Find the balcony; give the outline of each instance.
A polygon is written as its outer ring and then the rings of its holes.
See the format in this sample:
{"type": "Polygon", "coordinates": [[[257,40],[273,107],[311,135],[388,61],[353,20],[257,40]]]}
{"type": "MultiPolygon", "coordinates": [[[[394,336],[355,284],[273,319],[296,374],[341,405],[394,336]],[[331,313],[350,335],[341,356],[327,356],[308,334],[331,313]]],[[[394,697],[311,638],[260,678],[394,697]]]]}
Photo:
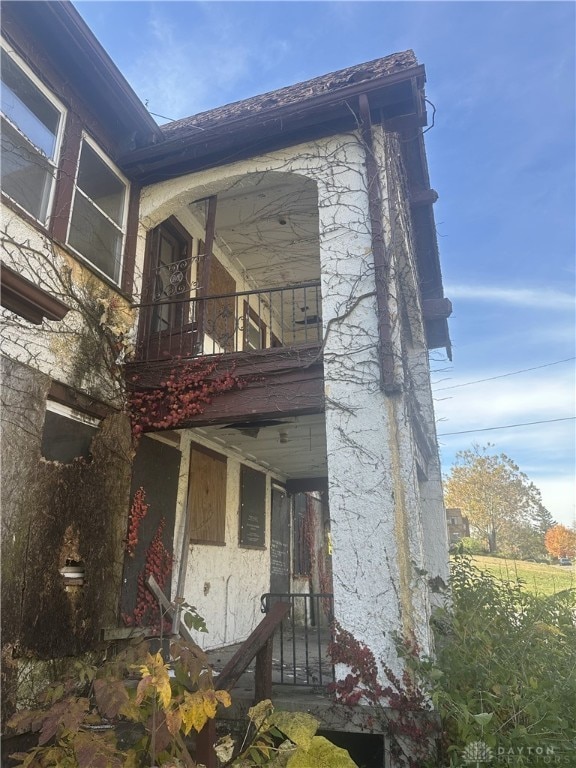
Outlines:
{"type": "Polygon", "coordinates": [[[187,278],[190,259],[159,268],[155,277],[155,301],[140,305],[141,317],[136,362],[148,362],[192,359],[203,356],[234,355],[241,353],[260,353],[265,350],[320,346],[322,339],[320,281],[314,281],[287,286],[192,298],[181,294],[193,288],[187,278]]]}

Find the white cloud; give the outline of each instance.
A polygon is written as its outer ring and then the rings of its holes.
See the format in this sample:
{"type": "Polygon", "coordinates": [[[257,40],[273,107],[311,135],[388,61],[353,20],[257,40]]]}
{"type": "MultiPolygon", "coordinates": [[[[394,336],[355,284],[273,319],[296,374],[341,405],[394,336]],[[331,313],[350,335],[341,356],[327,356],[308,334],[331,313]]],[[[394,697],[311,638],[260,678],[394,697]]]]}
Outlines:
{"type": "MultiPolygon", "coordinates": [[[[233,100],[233,90],[251,70],[258,69],[269,55],[265,45],[259,50],[251,46],[241,31],[233,28],[229,19],[210,4],[196,4],[195,9],[197,14],[192,30],[189,23],[178,26],[159,4],[151,4],[148,25],[149,36],[144,49],[136,58],[127,75],[133,87],[153,112],[175,119],[187,116],[233,100]]],[[[287,55],[286,47],[281,45],[282,55],[287,55]]]]}
{"type": "Polygon", "coordinates": [[[448,284],[445,288],[446,295],[453,299],[481,301],[505,304],[539,309],[574,310],[575,304],[575,297],[569,293],[549,288],[534,289],[526,288],[504,288],[496,286],[482,285],[448,284]]]}

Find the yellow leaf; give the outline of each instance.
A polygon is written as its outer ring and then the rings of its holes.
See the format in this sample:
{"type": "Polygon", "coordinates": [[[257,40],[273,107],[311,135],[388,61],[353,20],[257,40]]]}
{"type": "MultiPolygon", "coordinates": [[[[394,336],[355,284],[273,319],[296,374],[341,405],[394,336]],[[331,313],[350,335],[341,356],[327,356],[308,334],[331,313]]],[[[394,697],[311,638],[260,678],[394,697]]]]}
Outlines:
{"type": "Polygon", "coordinates": [[[255,727],[259,729],[266,719],[274,710],[271,700],[267,699],[260,702],[253,707],[249,709],[248,713],[249,719],[253,722],[255,727]]]}
{"type": "Polygon", "coordinates": [[[166,678],[158,681],[157,686],[158,693],[163,707],[165,711],[168,709],[171,700],[172,694],[170,681],[167,673],[166,678]]]}
{"type": "Polygon", "coordinates": [[[184,727],[184,732],[187,736],[192,728],[199,732],[208,720],[204,707],[204,700],[201,692],[197,692],[193,694],[184,693],[184,702],[180,705],[179,710],[181,714],[184,727]]]}
{"type": "Polygon", "coordinates": [[[217,705],[217,701],[214,690],[208,690],[206,691],[202,691],[203,701],[204,710],[208,718],[213,719],[216,715],[217,705]]]}
{"type": "Polygon", "coordinates": [[[232,702],[230,695],[227,691],[223,690],[215,690],[215,696],[219,703],[220,703],[225,707],[230,707],[232,702]]]}

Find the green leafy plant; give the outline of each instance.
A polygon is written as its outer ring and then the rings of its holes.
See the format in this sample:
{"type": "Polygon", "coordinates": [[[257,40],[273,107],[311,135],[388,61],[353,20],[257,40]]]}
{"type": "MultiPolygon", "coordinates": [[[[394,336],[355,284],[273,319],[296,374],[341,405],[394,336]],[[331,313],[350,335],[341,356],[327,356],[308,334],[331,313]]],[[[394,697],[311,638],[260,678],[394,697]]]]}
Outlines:
{"type": "Polygon", "coordinates": [[[451,593],[447,594],[444,608],[435,615],[436,656],[434,660],[407,654],[406,662],[441,714],[443,729],[442,746],[444,764],[461,765],[463,752],[469,744],[481,742],[498,754],[513,754],[516,766],[531,765],[531,750],[544,749],[560,754],[568,750],[576,737],[576,610],[575,590],[566,590],[553,595],[541,596],[530,593],[519,580],[502,580],[475,567],[467,556],[459,555],[452,562],[451,593]]]}

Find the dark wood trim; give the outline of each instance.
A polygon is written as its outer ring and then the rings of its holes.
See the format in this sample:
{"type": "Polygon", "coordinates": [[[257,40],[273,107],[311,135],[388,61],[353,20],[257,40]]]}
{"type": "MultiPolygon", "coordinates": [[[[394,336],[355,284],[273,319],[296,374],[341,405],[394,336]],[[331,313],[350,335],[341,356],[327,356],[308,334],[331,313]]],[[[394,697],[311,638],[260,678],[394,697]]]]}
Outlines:
{"type": "Polygon", "coordinates": [[[447,298],[442,298],[440,299],[423,299],[422,304],[423,316],[425,320],[446,319],[452,314],[452,302],[447,298]]]}
{"type": "Polygon", "coordinates": [[[82,393],[63,383],[53,380],[48,391],[48,398],[93,417],[102,419],[116,412],[117,410],[106,404],[92,398],[82,393]]]}
{"type": "Polygon", "coordinates": [[[289,479],[286,483],[286,489],[287,493],[292,494],[315,491],[328,492],[328,477],[308,477],[310,478],[289,479]]]}
{"type": "Polygon", "coordinates": [[[203,256],[202,265],[201,283],[199,284],[198,295],[204,297],[209,295],[211,264],[213,256],[213,249],[215,230],[215,223],[217,203],[217,197],[216,195],[206,198],[207,210],[204,245],[204,254],[198,254],[203,256]]]}
{"type": "Polygon", "coordinates": [[[410,190],[410,205],[413,207],[424,205],[433,205],[438,199],[438,193],[433,189],[428,189],[410,190]]]}
{"type": "Polygon", "coordinates": [[[69,311],[69,307],[62,301],[52,296],[29,280],[3,263],[0,263],[1,305],[10,311],[22,317],[33,324],[41,324],[44,319],[52,321],[61,321],[69,311]]]}
{"type": "Polygon", "coordinates": [[[255,310],[250,306],[249,301],[245,300],[244,303],[243,316],[244,320],[243,339],[243,351],[254,351],[253,348],[247,347],[248,339],[248,335],[249,321],[252,321],[258,328],[260,332],[260,345],[259,349],[266,349],[266,336],[267,326],[255,310]]]}
{"type": "Polygon", "coordinates": [[[138,233],[139,219],[140,186],[134,183],[130,187],[128,202],[128,213],[126,223],[126,231],[124,247],[124,260],[121,281],[122,290],[129,296],[133,294],[136,254],[138,233]]]}
{"type": "Polygon", "coordinates": [[[56,182],[56,186],[49,226],[50,233],[55,239],[66,242],[74,192],[76,174],[79,158],[82,136],[82,124],[77,114],[73,112],[68,112],[65,126],[56,182]]]}
{"type": "Polygon", "coordinates": [[[388,286],[390,265],[385,243],[382,216],[382,196],[377,164],[375,159],[369,103],[366,94],[360,94],[359,105],[361,117],[361,132],[365,150],[368,196],[372,246],[374,260],[380,354],[381,389],[387,394],[394,394],[401,391],[401,384],[396,378],[390,312],[388,301],[388,286]]]}

